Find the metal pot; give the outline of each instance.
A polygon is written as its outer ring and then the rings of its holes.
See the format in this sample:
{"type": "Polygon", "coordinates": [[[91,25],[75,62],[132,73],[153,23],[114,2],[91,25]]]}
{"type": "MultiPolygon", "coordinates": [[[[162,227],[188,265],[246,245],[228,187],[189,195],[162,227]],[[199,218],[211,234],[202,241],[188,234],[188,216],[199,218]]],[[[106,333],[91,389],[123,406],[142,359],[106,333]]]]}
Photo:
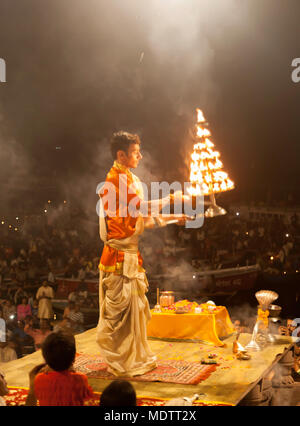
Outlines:
{"type": "Polygon", "coordinates": [[[162,293],[161,291],[160,302],[161,307],[167,307],[173,304],[174,304],[174,292],[172,291],[163,291],[162,293]]]}
{"type": "Polygon", "coordinates": [[[271,304],[268,309],[269,311],[269,317],[272,318],[278,318],[280,315],[282,308],[281,306],[271,304]]]}

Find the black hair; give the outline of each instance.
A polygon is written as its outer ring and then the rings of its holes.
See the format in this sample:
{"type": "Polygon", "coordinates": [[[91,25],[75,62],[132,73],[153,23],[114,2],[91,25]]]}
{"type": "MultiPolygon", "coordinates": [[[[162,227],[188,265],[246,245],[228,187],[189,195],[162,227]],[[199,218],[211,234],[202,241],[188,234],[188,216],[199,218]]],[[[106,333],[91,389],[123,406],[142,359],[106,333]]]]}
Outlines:
{"type": "Polygon", "coordinates": [[[76,348],[75,339],[73,335],[65,331],[59,331],[57,332],[53,332],[48,335],[44,341],[42,345],[42,353],[45,360],[49,367],[56,371],[61,371],[68,370],[74,362],[76,353],[76,348]]]}
{"type": "Polygon", "coordinates": [[[140,144],[140,139],[138,135],[136,134],[132,134],[124,131],[120,131],[115,133],[114,133],[111,139],[110,144],[111,152],[114,159],[118,158],[117,157],[117,152],[121,150],[128,154],[128,151],[131,144],[140,144]]]}
{"type": "Polygon", "coordinates": [[[115,380],[108,385],[104,390],[100,398],[100,406],[111,407],[113,406],[128,407],[136,406],[136,393],[134,388],[129,381],[122,380],[115,380]]]}

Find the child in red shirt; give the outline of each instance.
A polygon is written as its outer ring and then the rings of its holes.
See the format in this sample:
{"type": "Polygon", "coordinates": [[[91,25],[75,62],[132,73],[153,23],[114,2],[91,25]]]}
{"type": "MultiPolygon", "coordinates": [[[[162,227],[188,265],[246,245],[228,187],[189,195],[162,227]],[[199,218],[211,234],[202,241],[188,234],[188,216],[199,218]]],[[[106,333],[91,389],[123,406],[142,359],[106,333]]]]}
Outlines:
{"type": "Polygon", "coordinates": [[[76,348],[74,336],[64,331],[57,331],[59,332],[49,334],[43,343],[42,348],[42,354],[47,364],[42,364],[35,367],[29,374],[30,380],[30,388],[26,403],[26,405],[37,405],[37,400],[40,406],[80,406],[84,405],[84,401],[93,397],[93,390],[88,384],[87,378],[83,373],[76,372],[72,369],[72,365],[75,359],[76,352],[76,348]]]}

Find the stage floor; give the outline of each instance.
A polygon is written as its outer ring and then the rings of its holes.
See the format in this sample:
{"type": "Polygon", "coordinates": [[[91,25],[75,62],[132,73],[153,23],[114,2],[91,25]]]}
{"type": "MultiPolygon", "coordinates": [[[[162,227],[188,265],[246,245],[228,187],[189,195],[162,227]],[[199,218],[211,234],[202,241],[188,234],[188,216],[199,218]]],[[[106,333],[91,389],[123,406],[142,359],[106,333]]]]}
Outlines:
{"type": "MultiPolygon", "coordinates": [[[[237,361],[232,352],[232,345],[235,335],[224,340],[227,347],[217,347],[199,343],[170,342],[153,340],[149,340],[150,347],[159,359],[165,360],[170,359],[182,360],[194,362],[200,361],[210,353],[217,354],[219,365],[216,370],[204,381],[196,385],[186,385],[156,382],[132,382],[139,397],[163,398],[168,399],[186,396],[191,396],[196,393],[200,394],[200,399],[204,401],[224,402],[236,405],[260,379],[270,372],[278,360],[276,356],[282,353],[292,345],[291,337],[280,336],[275,344],[267,346],[263,351],[252,353],[252,359],[248,361],[237,361]]],[[[0,364],[0,368],[4,371],[8,386],[23,387],[29,388],[28,372],[36,365],[44,361],[40,350],[17,360],[0,364]]],[[[95,355],[100,353],[96,341],[96,329],[94,328],[76,336],[77,352],[95,355]]],[[[111,382],[109,380],[97,379],[89,379],[89,383],[95,391],[100,392],[111,382]]],[[[239,342],[245,346],[250,340],[250,334],[240,334],[239,342]]]]}

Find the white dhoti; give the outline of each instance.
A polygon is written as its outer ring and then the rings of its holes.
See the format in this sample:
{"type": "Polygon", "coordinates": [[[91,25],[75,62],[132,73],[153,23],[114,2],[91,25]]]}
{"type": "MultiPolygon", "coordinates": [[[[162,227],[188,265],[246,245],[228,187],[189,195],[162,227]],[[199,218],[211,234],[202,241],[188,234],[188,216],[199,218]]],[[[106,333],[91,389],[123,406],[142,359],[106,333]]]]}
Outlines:
{"type": "Polygon", "coordinates": [[[37,292],[36,297],[39,301],[38,306],[38,318],[43,319],[49,319],[53,318],[53,314],[52,303],[51,299],[54,298],[54,293],[52,287],[49,286],[45,287],[43,286],[39,288],[37,292]]]}
{"type": "Polygon", "coordinates": [[[100,347],[100,353],[109,367],[108,370],[116,376],[132,376],[144,374],[156,367],[156,359],[147,342],[147,324],[151,316],[148,300],[145,294],[147,290],[148,284],[145,272],[140,272],[138,265],[138,234],[143,232],[142,217],[137,222],[135,235],[122,240],[111,240],[104,242],[111,247],[124,252],[123,273],[122,275],[100,271],[99,294],[99,302],[100,312],[97,330],[97,342],[100,347]]]}
{"type": "Polygon", "coordinates": [[[51,300],[47,299],[42,299],[39,301],[38,308],[38,313],[37,315],[39,319],[49,319],[53,318],[53,313],[52,304],[51,300]]]}

